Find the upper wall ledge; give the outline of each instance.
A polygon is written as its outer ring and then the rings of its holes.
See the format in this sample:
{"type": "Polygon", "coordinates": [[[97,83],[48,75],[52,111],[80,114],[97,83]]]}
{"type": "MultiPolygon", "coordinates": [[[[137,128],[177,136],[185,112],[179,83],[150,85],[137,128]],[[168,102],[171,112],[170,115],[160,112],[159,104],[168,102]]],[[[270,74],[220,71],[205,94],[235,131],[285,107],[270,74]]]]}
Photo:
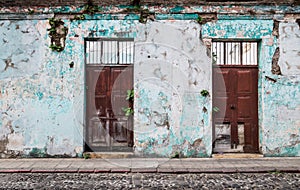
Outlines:
{"type": "Polygon", "coordinates": [[[293,6],[300,5],[300,0],[167,0],[169,1],[163,0],[100,0],[102,1],[96,0],[42,0],[44,1],[38,0],[0,0],[0,7],[15,6],[20,6],[24,7],[35,6],[45,7],[54,6],[66,6],[70,5],[83,6],[87,4],[101,6],[135,5],[152,6],[156,5],[165,6],[170,6],[177,5],[175,6],[194,5],[192,6],[207,5],[211,6],[220,5],[242,5],[240,6],[249,5],[289,5],[293,6]]]}
{"type": "MultiPolygon", "coordinates": [[[[174,6],[116,6],[98,6],[97,11],[92,13],[105,14],[119,14],[140,13],[141,11],[145,11],[150,12],[156,14],[183,14],[194,13],[198,14],[205,13],[232,14],[244,14],[248,15],[263,14],[275,14],[296,13],[300,13],[300,5],[295,6],[287,5],[278,5],[276,6],[268,5],[220,5],[186,6],[179,6],[174,6]]],[[[0,14],[23,14],[28,15],[51,14],[81,14],[86,13],[85,6],[68,6],[46,7],[40,7],[36,6],[26,7],[21,7],[13,6],[11,7],[0,7],[0,14]]]]}

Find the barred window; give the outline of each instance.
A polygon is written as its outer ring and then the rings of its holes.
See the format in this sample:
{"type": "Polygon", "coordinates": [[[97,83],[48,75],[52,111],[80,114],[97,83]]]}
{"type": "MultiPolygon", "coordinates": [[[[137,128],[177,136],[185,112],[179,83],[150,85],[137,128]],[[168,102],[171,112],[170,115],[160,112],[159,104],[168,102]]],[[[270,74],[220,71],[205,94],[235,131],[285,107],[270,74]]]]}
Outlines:
{"type": "Polygon", "coordinates": [[[221,65],[257,65],[258,63],[258,54],[257,56],[258,48],[258,42],[254,41],[213,41],[212,46],[212,59],[214,64],[221,65]]]}
{"type": "Polygon", "coordinates": [[[104,64],[108,65],[123,64],[133,64],[134,60],[134,39],[132,38],[96,38],[92,39],[86,39],[85,44],[85,48],[86,64],[104,64]]]}

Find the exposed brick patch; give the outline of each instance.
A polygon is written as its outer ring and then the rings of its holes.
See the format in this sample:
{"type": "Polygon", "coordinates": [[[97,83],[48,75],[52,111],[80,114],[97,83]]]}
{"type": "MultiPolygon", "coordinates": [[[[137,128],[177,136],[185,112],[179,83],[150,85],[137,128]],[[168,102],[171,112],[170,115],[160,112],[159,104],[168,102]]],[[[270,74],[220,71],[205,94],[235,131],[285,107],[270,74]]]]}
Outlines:
{"type": "Polygon", "coordinates": [[[294,2],[292,4],[293,6],[300,5],[300,0],[294,0],[294,2]]]}
{"type": "Polygon", "coordinates": [[[297,20],[296,18],[296,22],[299,26],[299,30],[300,28],[300,18],[298,18],[297,20]]]}
{"type": "Polygon", "coordinates": [[[198,23],[203,24],[207,23],[208,22],[217,21],[217,14],[211,13],[213,14],[198,14],[200,19],[199,21],[198,19],[198,23]]]}
{"type": "Polygon", "coordinates": [[[278,64],[279,57],[280,55],[280,51],[279,47],[277,47],[273,56],[272,61],[272,74],[281,75],[281,70],[278,64]]]}
{"type": "Polygon", "coordinates": [[[275,20],[274,19],[273,28],[272,35],[276,37],[277,39],[279,36],[279,21],[275,20]]]}

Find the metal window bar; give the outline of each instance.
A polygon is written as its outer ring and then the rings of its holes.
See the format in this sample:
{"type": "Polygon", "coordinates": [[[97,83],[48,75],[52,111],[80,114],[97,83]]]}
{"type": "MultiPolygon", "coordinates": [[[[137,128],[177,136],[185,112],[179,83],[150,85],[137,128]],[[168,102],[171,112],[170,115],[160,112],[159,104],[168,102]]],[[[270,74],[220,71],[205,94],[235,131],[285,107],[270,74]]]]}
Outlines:
{"type": "Polygon", "coordinates": [[[133,64],[134,60],[134,43],[133,39],[115,39],[117,40],[111,39],[89,39],[91,40],[86,40],[85,54],[86,58],[86,64],[105,64],[109,65],[122,64],[133,64]]]}
{"type": "Polygon", "coordinates": [[[257,65],[258,63],[258,56],[257,52],[258,45],[257,47],[257,42],[250,41],[246,42],[242,41],[216,41],[212,43],[212,60],[214,64],[221,65],[257,65]]]}

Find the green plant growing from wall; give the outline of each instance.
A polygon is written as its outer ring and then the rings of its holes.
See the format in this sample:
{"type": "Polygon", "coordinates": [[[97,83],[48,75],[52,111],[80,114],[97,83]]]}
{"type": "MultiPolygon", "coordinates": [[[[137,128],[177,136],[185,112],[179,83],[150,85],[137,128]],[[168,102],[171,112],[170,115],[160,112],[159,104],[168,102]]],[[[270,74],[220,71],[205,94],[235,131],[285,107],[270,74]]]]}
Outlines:
{"type": "Polygon", "coordinates": [[[139,22],[145,24],[147,21],[149,19],[153,21],[154,21],[155,15],[155,14],[151,12],[147,9],[143,9],[140,11],[140,15],[139,22]]]}
{"type": "Polygon", "coordinates": [[[203,20],[201,16],[199,14],[198,17],[196,20],[197,23],[202,24],[203,20]]]}
{"type": "Polygon", "coordinates": [[[128,7],[125,11],[125,13],[134,13],[139,14],[139,22],[144,24],[147,23],[148,19],[152,21],[156,20],[155,19],[155,13],[150,11],[149,9],[141,7],[140,5],[136,4],[134,6],[128,7]]]}
{"type": "Polygon", "coordinates": [[[85,15],[83,14],[79,15],[74,16],[71,20],[70,18],[71,22],[74,20],[85,20],[85,15]]]}
{"type": "Polygon", "coordinates": [[[217,19],[217,14],[198,14],[198,16],[195,20],[198,24],[203,25],[207,23],[207,22],[216,21],[217,19]]]}
{"type": "Polygon", "coordinates": [[[52,44],[49,46],[50,50],[51,48],[53,52],[54,51],[61,52],[63,50],[62,46],[54,45],[56,44],[52,44]]]}
{"type": "Polygon", "coordinates": [[[134,90],[133,89],[131,90],[127,90],[127,93],[126,100],[133,102],[134,98],[134,90]]]}
{"type": "Polygon", "coordinates": [[[203,90],[199,93],[204,97],[205,97],[209,96],[209,92],[207,90],[203,90]]]}
{"type": "Polygon", "coordinates": [[[54,51],[60,52],[64,50],[66,36],[68,32],[68,28],[64,26],[64,22],[60,19],[52,18],[49,19],[50,28],[48,29],[50,38],[51,38],[51,43],[49,47],[51,49],[54,51]]]}
{"type": "Polygon", "coordinates": [[[176,158],[180,158],[180,152],[177,152],[177,151],[172,155],[171,156],[172,159],[176,158]]]}
{"type": "Polygon", "coordinates": [[[35,13],[35,11],[31,9],[28,8],[28,14],[31,15],[35,13]]]}
{"type": "Polygon", "coordinates": [[[85,6],[83,8],[83,13],[89,14],[92,15],[96,13],[97,12],[99,12],[103,10],[98,6],[93,4],[91,0],[89,0],[85,6]]]}
{"type": "Polygon", "coordinates": [[[91,157],[92,156],[88,153],[83,153],[83,158],[86,159],[90,159],[91,157]]]}
{"type": "Polygon", "coordinates": [[[134,95],[134,91],[132,88],[131,90],[127,90],[127,93],[126,100],[129,101],[129,105],[130,103],[129,107],[123,108],[122,109],[122,110],[125,114],[125,116],[129,116],[133,115],[134,111],[132,107],[133,107],[134,95]]]}
{"type": "Polygon", "coordinates": [[[125,116],[129,116],[133,115],[134,112],[132,108],[130,107],[126,107],[128,108],[122,108],[122,109],[125,114],[125,116]]]}

